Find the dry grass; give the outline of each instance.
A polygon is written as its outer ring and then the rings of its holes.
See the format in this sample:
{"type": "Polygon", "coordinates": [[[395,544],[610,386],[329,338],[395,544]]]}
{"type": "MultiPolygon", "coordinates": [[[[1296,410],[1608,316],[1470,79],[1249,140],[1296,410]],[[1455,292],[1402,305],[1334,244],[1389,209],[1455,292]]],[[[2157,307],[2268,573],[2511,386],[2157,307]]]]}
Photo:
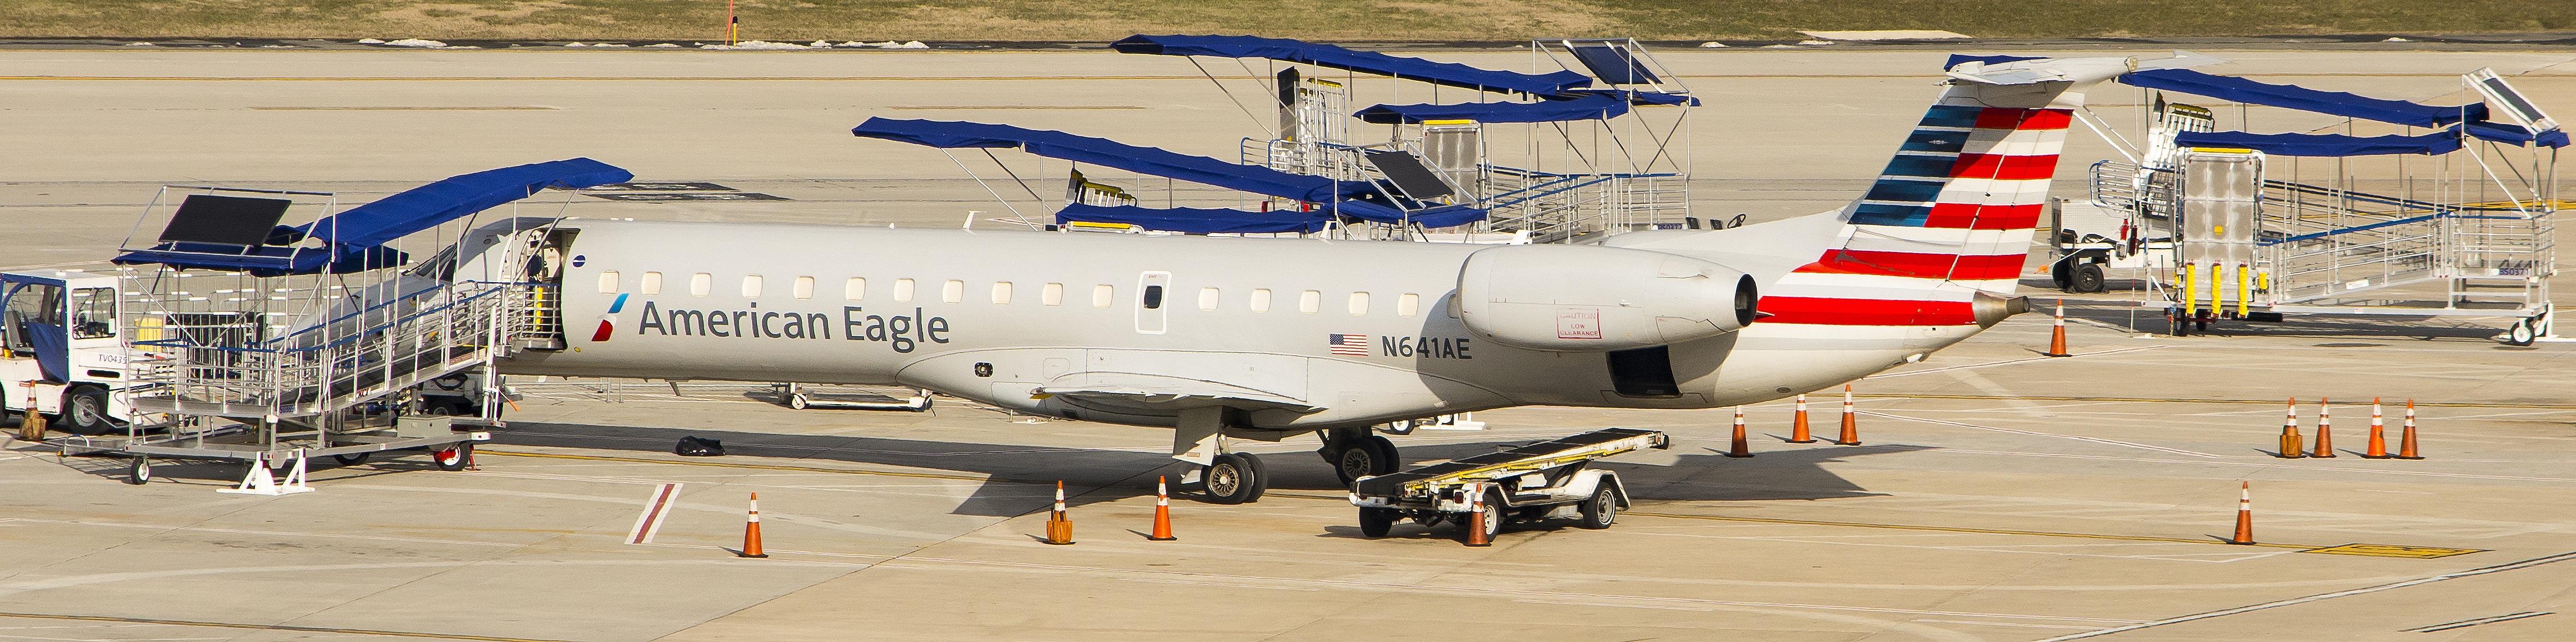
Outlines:
{"type": "MultiPolygon", "coordinates": [[[[1843,0],[1363,0],[740,0],[744,37],[771,40],[1104,41],[1139,32],[1253,34],[1335,41],[1504,41],[1538,37],[1631,36],[1655,40],[1796,38],[1795,30],[1942,29],[1983,37],[2060,37],[2400,33],[2421,34],[2576,30],[2576,1],[2546,0],[1971,0],[1902,2],[1843,0]]],[[[561,39],[566,40],[703,40],[723,37],[724,0],[446,0],[431,2],[380,0],[2,0],[11,6],[0,18],[0,37],[561,39]]]]}

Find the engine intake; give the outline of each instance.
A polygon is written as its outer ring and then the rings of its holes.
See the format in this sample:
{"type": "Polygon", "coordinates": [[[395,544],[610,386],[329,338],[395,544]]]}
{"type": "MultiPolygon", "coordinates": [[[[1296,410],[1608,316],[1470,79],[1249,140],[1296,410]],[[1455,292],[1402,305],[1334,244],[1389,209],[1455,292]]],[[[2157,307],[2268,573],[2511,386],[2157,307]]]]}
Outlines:
{"type": "Polygon", "coordinates": [[[1755,321],[1759,296],[1754,280],[1742,272],[1705,260],[1651,251],[1592,246],[1516,245],[1480,250],[1469,257],[1460,274],[1458,312],[1467,329],[1485,339],[1516,347],[1552,351],[1610,351],[1670,344],[1716,336],[1741,329],[1755,321]]]}

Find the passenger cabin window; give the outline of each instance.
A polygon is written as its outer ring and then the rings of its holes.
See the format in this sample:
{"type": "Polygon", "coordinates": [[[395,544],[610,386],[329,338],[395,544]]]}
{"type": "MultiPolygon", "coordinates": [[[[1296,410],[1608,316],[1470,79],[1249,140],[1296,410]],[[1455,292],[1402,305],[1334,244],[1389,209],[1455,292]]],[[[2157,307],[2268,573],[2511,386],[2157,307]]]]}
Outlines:
{"type": "Polygon", "coordinates": [[[1114,303],[1115,298],[1113,285],[1107,284],[1098,284],[1093,290],[1093,307],[1098,308],[1110,308],[1114,303]]]}
{"type": "Polygon", "coordinates": [[[662,288],[663,274],[657,271],[649,271],[642,274],[639,287],[640,292],[647,295],[660,295],[662,288]]]}
{"type": "Polygon", "coordinates": [[[942,298],[943,302],[952,304],[962,302],[963,298],[964,284],[963,280],[946,280],[943,285],[942,298]]]}
{"type": "Polygon", "coordinates": [[[116,291],[111,288],[82,288],[73,290],[72,306],[73,312],[71,335],[77,339],[110,338],[117,335],[117,308],[116,291]]]}
{"type": "Polygon", "coordinates": [[[691,276],[690,291],[693,296],[704,297],[709,295],[712,290],[712,275],[708,273],[696,273],[691,276]]]}
{"type": "Polygon", "coordinates": [[[793,296],[800,300],[813,298],[816,286],[816,278],[809,276],[798,276],[793,283],[793,296]]]}
{"type": "Polygon", "coordinates": [[[1159,285],[1149,285],[1144,288],[1142,303],[1145,309],[1159,309],[1163,303],[1164,295],[1164,287],[1159,285]]]}
{"type": "Polygon", "coordinates": [[[613,294],[618,292],[621,278],[618,271],[610,270],[601,272],[598,282],[599,292],[603,294],[613,294]]]}
{"type": "Polygon", "coordinates": [[[1013,283],[1006,281],[998,281],[993,284],[991,292],[991,302],[998,305],[1006,305],[1010,303],[1013,297],[1013,283]]]}
{"type": "Polygon", "coordinates": [[[908,303],[912,301],[915,288],[914,280],[909,278],[901,278],[896,280],[893,294],[897,303],[908,303]]]}
{"type": "Polygon", "coordinates": [[[1416,316],[1419,312],[1420,296],[1414,293],[1404,293],[1399,296],[1396,311],[1399,316],[1410,317],[1416,316]]]}
{"type": "Polygon", "coordinates": [[[1046,283],[1042,289],[1042,304],[1050,307],[1062,305],[1064,286],[1060,283],[1046,283]]]}
{"type": "Polygon", "coordinates": [[[1213,311],[1219,308],[1221,300],[1221,293],[1219,288],[1211,287],[1203,287],[1199,294],[1199,308],[1204,311],[1213,311]]]}
{"type": "Polygon", "coordinates": [[[1266,312],[1270,309],[1272,301],[1272,291],[1266,288],[1257,288],[1252,291],[1248,305],[1252,312],[1266,312]]]}
{"type": "Polygon", "coordinates": [[[1351,315],[1365,315],[1369,307],[1369,292],[1353,292],[1349,297],[1348,308],[1351,315]]]}
{"type": "Polygon", "coordinates": [[[1314,290],[1305,290],[1300,294],[1299,303],[1299,312],[1309,314],[1319,313],[1321,301],[1321,292],[1314,290]]]}
{"type": "Polygon", "coordinates": [[[867,287],[867,280],[862,277],[852,277],[845,282],[844,293],[845,299],[851,301],[859,301],[865,298],[867,287]]]}
{"type": "Polygon", "coordinates": [[[741,293],[744,298],[757,298],[764,291],[764,277],[754,274],[743,277],[741,285],[741,293]]]}

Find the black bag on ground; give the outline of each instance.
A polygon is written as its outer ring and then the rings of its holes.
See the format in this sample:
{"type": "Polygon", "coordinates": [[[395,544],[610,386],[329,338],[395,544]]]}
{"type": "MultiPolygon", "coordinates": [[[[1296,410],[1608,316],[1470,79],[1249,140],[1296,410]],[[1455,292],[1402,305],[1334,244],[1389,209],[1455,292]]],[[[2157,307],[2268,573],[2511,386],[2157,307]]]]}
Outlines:
{"type": "Polygon", "coordinates": [[[700,457],[722,456],[726,454],[722,444],[719,440],[703,438],[692,436],[686,436],[679,440],[675,446],[673,452],[678,455],[700,457]]]}

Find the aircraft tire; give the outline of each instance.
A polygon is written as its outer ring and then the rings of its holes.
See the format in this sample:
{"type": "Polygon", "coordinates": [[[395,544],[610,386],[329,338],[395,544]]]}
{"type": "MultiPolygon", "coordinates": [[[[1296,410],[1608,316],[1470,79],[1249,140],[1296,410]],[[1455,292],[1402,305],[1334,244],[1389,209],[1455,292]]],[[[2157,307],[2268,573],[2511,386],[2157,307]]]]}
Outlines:
{"type": "Polygon", "coordinates": [[[1361,533],[1368,538],[1379,538],[1387,536],[1391,531],[1392,526],[1402,518],[1401,513],[1395,509],[1387,508],[1365,507],[1359,509],[1359,518],[1361,533]]]}
{"type": "Polygon", "coordinates": [[[1245,462],[1243,454],[1219,454],[1211,464],[1202,467],[1200,477],[1204,491],[1204,499],[1210,503],[1230,505],[1246,503],[1256,496],[1254,485],[1259,472],[1252,465],[1245,462]]]}
{"type": "Polygon", "coordinates": [[[1249,494],[1243,503],[1256,503],[1266,492],[1269,481],[1266,466],[1256,455],[1249,453],[1237,453],[1238,457],[1248,464],[1253,473],[1250,482],[1251,487],[1249,494]]]}
{"type": "Polygon", "coordinates": [[[1396,446],[1385,436],[1371,435],[1359,445],[1373,451],[1370,475],[1383,475],[1397,472],[1402,462],[1396,446]]]}

